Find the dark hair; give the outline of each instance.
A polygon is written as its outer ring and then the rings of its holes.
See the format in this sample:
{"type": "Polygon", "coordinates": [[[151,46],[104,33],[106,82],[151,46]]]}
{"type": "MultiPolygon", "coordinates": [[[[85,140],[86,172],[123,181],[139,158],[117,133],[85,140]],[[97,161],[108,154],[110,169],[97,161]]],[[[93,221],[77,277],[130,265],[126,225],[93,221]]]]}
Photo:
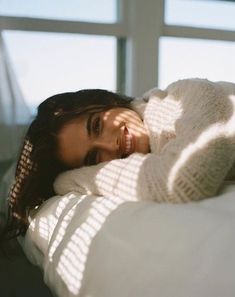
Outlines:
{"type": "Polygon", "coordinates": [[[82,114],[92,112],[95,110],[107,110],[111,108],[120,107],[131,108],[130,103],[133,98],[101,89],[90,89],[58,94],[48,98],[39,105],[37,115],[29,127],[24,140],[16,168],[15,176],[15,180],[9,194],[9,203],[8,220],[1,237],[5,239],[10,239],[20,235],[24,235],[28,226],[28,211],[41,204],[55,194],[53,188],[53,183],[55,178],[59,173],[68,169],[57,157],[57,135],[64,125],[76,118],[82,114]]]}

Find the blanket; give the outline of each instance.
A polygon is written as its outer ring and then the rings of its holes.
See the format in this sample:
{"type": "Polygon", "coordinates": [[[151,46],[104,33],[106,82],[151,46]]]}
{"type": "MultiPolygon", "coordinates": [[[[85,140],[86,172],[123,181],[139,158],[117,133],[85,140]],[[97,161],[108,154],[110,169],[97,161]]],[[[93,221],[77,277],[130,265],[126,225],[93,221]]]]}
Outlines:
{"type": "Polygon", "coordinates": [[[40,267],[44,275],[44,280],[55,296],[62,297],[78,296],[83,297],[131,297],[151,297],[155,296],[168,297],[192,297],[196,296],[215,297],[235,297],[235,184],[225,184],[222,194],[217,197],[197,202],[191,202],[187,204],[159,204],[147,201],[128,201],[115,197],[97,197],[90,195],[80,195],[74,191],[62,196],[55,196],[47,201],[32,214],[32,219],[25,238],[21,240],[24,251],[31,262],[40,267]]]}

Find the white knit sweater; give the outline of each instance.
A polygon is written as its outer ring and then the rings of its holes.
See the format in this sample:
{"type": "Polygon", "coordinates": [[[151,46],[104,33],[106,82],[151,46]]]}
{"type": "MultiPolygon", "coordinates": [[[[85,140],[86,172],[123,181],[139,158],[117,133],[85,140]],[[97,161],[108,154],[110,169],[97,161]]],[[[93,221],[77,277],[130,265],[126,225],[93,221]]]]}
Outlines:
{"type": "Polygon", "coordinates": [[[166,90],[152,89],[141,98],[137,99],[133,102],[133,109],[140,114],[150,134],[151,153],[147,154],[134,153],[125,159],[118,159],[92,166],[68,171],[59,175],[55,181],[54,188],[57,194],[64,194],[71,191],[75,191],[84,194],[93,194],[107,196],[118,196],[128,200],[151,200],[161,202],[165,201],[172,202],[186,202],[192,200],[198,200],[215,195],[225,179],[233,178],[232,174],[234,170],[235,154],[235,84],[224,82],[213,83],[207,80],[197,79],[187,79],[178,81],[168,86],[166,90]]]}

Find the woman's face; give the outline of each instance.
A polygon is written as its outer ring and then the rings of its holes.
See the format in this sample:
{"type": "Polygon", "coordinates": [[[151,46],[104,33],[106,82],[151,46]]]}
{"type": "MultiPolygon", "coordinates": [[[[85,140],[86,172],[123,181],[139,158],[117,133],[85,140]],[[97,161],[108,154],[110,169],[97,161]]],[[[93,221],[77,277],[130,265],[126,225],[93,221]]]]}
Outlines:
{"type": "Polygon", "coordinates": [[[63,127],[58,136],[59,144],[59,149],[58,154],[61,161],[68,166],[72,168],[97,164],[101,162],[108,161],[115,159],[124,158],[135,152],[146,154],[150,151],[148,134],[139,115],[135,111],[125,108],[113,108],[106,111],[99,112],[80,116],[63,127]]]}

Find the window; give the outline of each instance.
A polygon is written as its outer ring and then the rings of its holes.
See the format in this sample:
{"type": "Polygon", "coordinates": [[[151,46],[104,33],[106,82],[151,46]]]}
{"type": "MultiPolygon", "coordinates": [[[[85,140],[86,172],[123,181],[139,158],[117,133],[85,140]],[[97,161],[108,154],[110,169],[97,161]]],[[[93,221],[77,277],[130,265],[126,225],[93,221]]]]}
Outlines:
{"type": "Polygon", "coordinates": [[[220,80],[234,81],[235,77],[234,73],[235,65],[235,59],[233,59],[235,52],[235,42],[230,42],[210,40],[192,39],[181,38],[161,37],[160,42],[159,85],[161,87],[165,87],[170,83],[179,79],[194,77],[206,78],[213,81],[222,81],[220,80]]]}
{"type": "MultiPolygon", "coordinates": [[[[207,77],[213,80],[235,80],[230,74],[230,68],[234,67],[233,61],[228,64],[227,57],[232,61],[234,56],[235,26],[234,17],[235,1],[215,0],[151,0],[147,1],[131,0],[73,0],[69,1],[63,0],[42,0],[39,7],[30,0],[0,0],[0,27],[6,32],[4,36],[11,54],[11,59],[19,66],[14,66],[22,83],[25,95],[33,105],[48,94],[55,93],[57,86],[68,89],[74,89],[73,81],[82,82],[81,88],[90,86],[91,77],[79,71],[82,63],[95,66],[94,77],[98,77],[96,83],[91,85],[120,91],[132,96],[140,96],[148,89],[157,85],[162,86],[181,77],[190,76],[207,77]],[[56,81],[52,82],[53,70],[42,63],[48,70],[48,81],[43,83],[48,89],[48,93],[31,96],[26,89],[27,81],[36,80],[32,85],[37,84],[45,78],[39,79],[39,74],[32,75],[33,69],[37,68],[35,58],[25,57],[21,40],[25,40],[25,49],[29,54],[31,43],[29,38],[33,38],[36,47],[40,48],[39,40],[43,40],[43,35],[48,43],[41,51],[41,61],[48,61],[48,66],[63,61],[64,71],[76,75],[73,80],[71,75],[69,81],[66,86],[58,82],[63,80],[60,73],[56,73],[58,80],[56,87],[56,81]],[[88,49],[89,59],[81,53],[81,48],[85,49],[89,43],[92,48],[92,54],[88,49]],[[57,45],[56,53],[52,53],[52,39],[57,45]],[[71,56],[79,52],[78,59],[68,59],[71,50],[71,56]],[[101,46],[104,52],[103,56],[99,55],[101,46]],[[18,38],[18,44],[13,42],[13,38],[18,38]],[[83,77],[90,78],[87,82],[83,81],[83,77]],[[16,58],[18,50],[22,57],[16,58]],[[101,60],[95,62],[93,56],[101,60]],[[205,57],[204,51],[210,54],[205,57]],[[26,79],[27,75],[34,78],[26,79]],[[28,61],[34,66],[27,65],[28,61]],[[189,62],[192,66],[190,72],[189,62]],[[87,8],[87,13],[83,9],[87,8]],[[215,65],[217,61],[217,71],[215,65]],[[69,13],[66,9],[70,9],[69,13]]],[[[45,88],[41,87],[40,92],[45,88]]]]}
{"type": "Polygon", "coordinates": [[[116,72],[117,41],[115,37],[109,36],[97,36],[70,34],[33,32],[4,31],[4,37],[9,55],[25,99],[33,113],[35,113],[37,105],[46,98],[57,93],[72,91],[87,88],[102,88],[116,91],[116,72]]]}
{"type": "Polygon", "coordinates": [[[194,0],[165,0],[165,20],[166,24],[173,25],[179,25],[197,27],[201,27],[222,29],[231,30],[235,30],[235,24],[234,20],[235,12],[235,2],[230,1],[194,0]]]}
{"type": "Polygon", "coordinates": [[[44,0],[37,2],[29,0],[0,0],[0,24],[9,57],[24,98],[33,114],[34,114],[39,103],[48,97],[58,93],[87,88],[102,88],[120,92],[125,85],[121,73],[124,68],[124,54],[123,47],[126,36],[123,20],[118,17],[123,15],[119,10],[121,0],[73,0],[69,1],[63,0],[44,0]]]}
{"type": "Polygon", "coordinates": [[[26,0],[0,0],[0,15],[11,16],[42,18],[51,19],[84,21],[88,22],[92,22],[113,23],[117,21],[117,0],[51,0],[42,0],[38,1],[26,0]]]}
{"type": "Polygon", "coordinates": [[[226,80],[235,82],[234,70],[235,64],[235,42],[235,24],[234,20],[235,10],[235,1],[221,0],[164,0],[165,7],[163,27],[161,32],[158,36],[158,86],[165,87],[170,83],[176,80],[183,78],[195,77],[206,78],[213,81],[226,80]]]}

